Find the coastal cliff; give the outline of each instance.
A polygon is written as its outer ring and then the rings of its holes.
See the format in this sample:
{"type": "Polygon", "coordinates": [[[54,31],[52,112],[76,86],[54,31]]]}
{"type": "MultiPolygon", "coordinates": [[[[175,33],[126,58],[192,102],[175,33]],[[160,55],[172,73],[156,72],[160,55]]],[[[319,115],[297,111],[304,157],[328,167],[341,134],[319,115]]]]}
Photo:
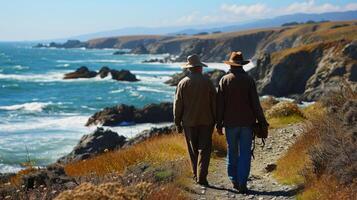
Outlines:
{"type": "Polygon", "coordinates": [[[258,92],[262,95],[289,96],[297,98],[301,100],[314,101],[323,96],[330,91],[338,89],[339,82],[347,82],[351,85],[353,89],[356,89],[357,73],[357,61],[356,57],[357,45],[356,41],[339,40],[339,41],[316,43],[269,54],[267,53],[261,56],[257,61],[257,66],[248,72],[257,82],[257,86],[258,92]]]}
{"type": "Polygon", "coordinates": [[[287,96],[302,100],[317,100],[328,90],[334,87],[341,81],[348,81],[356,89],[356,42],[357,20],[353,21],[316,23],[266,29],[261,29],[238,32],[218,33],[205,35],[183,36],[164,36],[156,35],[126,36],[94,39],[84,42],[69,41],[61,45],[51,44],[58,47],[69,48],[74,47],[131,49],[130,53],[139,54],[162,54],[167,53],[173,55],[175,59],[169,61],[178,62],[184,62],[189,54],[198,54],[204,62],[221,62],[227,58],[230,52],[239,50],[243,52],[246,58],[251,58],[257,67],[249,72],[256,79],[259,95],[287,96]]]}
{"type": "MultiPolygon", "coordinates": [[[[131,49],[132,53],[141,54],[159,54],[168,53],[177,56],[176,62],[185,61],[187,55],[195,53],[201,56],[203,61],[210,62],[220,62],[227,58],[229,52],[239,50],[244,52],[246,57],[254,59],[263,53],[270,53],[322,41],[354,38],[355,32],[357,28],[357,20],[345,22],[330,22],[307,24],[292,26],[288,26],[265,29],[260,29],[237,32],[218,33],[205,35],[196,35],[190,36],[184,35],[176,36],[154,35],[121,36],[117,37],[99,38],[82,42],[71,40],[63,44],[50,43],[50,47],[73,48],[85,47],[86,48],[96,48],[100,49],[104,48],[131,49]]],[[[38,45],[38,47],[42,47],[46,45],[38,45]]]]}

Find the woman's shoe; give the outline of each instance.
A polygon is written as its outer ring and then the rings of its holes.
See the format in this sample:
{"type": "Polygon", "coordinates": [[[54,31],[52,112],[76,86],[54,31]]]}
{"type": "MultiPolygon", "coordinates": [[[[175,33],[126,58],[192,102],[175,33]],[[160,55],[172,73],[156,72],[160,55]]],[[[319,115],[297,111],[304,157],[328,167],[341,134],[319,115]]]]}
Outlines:
{"type": "Polygon", "coordinates": [[[239,187],[238,192],[242,194],[244,194],[248,193],[248,190],[247,185],[239,185],[239,187]]]}
{"type": "Polygon", "coordinates": [[[197,183],[202,186],[207,186],[205,187],[209,186],[209,184],[207,180],[200,180],[202,181],[198,181],[197,183]]]}
{"type": "Polygon", "coordinates": [[[233,188],[237,190],[239,190],[239,184],[237,182],[233,181],[232,182],[233,188]]]}

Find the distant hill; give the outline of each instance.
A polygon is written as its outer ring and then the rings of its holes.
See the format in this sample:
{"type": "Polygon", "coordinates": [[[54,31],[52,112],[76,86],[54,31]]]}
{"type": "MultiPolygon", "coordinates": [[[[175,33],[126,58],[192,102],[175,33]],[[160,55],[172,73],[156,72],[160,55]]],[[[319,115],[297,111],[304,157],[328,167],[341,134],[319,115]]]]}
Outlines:
{"type": "Polygon", "coordinates": [[[302,13],[298,14],[286,15],[268,19],[263,19],[248,23],[226,26],[219,27],[207,29],[187,29],[176,32],[170,34],[188,34],[193,35],[202,32],[209,32],[209,33],[217,31],[226,32],[240,31],[244,30],[261,28],[276,27],[283,25],[281,24],[289,23],[293,22],[304,23],[308,21],[342,21],[353,20],[357,19],[357,11],[348,11],[344,12],[332,12],[317,14],[306,14],[302,13]]]}
{"type": "Polygon", "coordinates": [[[119,36],[128,35],[170,35],[185,34],[192,35],[204,32],[210,33],[219,31],[224,32],[242,31],[245,30],[261,28],[276,27],[280,26],[285,23],[296,22],[300,23],[305,22],[310,20],[317,21],[327,20],[332,21],[344,21],[357,19],[357,11],[348,11],[344,12],[333,12],[318,14],[298,14],[286,15],[273,18],[267,19],[256,20],[248,23],[241,23],[219,24],[199,25],[183,26],[161,27],[133,27],[125,28],[114,30],[98,32],[74,36],[67,38],[51,40],[54,41],[64,41],[70,39],[74,39],[84,41],[96,38],[119,36]]]}

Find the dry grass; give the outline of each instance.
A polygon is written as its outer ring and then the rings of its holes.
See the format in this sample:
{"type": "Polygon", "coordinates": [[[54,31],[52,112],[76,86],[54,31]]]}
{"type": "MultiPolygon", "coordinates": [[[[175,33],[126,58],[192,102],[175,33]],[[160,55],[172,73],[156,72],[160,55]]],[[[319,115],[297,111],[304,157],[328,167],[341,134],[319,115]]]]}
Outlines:
{"type": "Polygon", "coordinates": [[[293,185],[299,185],[304,183],[305,179],[302,172],[307,173],[306,167],[311,165],[311,161],[309,157],[308,153],[312,146],[316,144],[317,141],[316,134],[319,130],[314,126],[305,126],[305,131],[297,140],[288,150],[286,154],[277,161],[277,169],[274,173],[275,178],[281,182],[281,183],[293,185]]]}
{"type": "Polygon", "coordinates": [[[357,198],[357,183],[354,183],[348,186],[344,186],[338,183],[333,177],[324,175],[324,176],[317,178],[316,178],[310,182],[308,184],[303,192],[297,196],[297,200],[314,200],[318,199],[329,200],[352,200],[357,198]]]}
{"type": "Polygon", "coordinates": [[[298,108],[297,104],[290,102],[284,101],[273,105],[272,107],[265,112],[266,114],[267,119],[270,125],[270,128],[281,128],[286,126],[290,124],[293,124],[301,122],[305,119],[305,117],[302,111],[298,108]]]}
{"type": "Polygon", "coordinates": [[[304,184],[304,190],[298,195],[298,199],[356,199],[357,189],[356,165],[357,159],[355,152],[356,142],[353,130],[356,118],[346,120],[346,115],[349,116],[356,111],[356,106],[357,94],[347,85],[341,87],[341,90],[331,93],[327,96],[323,97],[321,101],[303,110],[304,114],[308,119],[304,133],[288,151],[286,155],[279,159],[277,163],[278,167],[274,175],[279,181],[289,184],[304,184]]]}
{"type": "Polygon", "coordinates": [[[102,176],[113,172],[120,173],[124,171],[127,167],[141,162],[146,162],[154,164],[159,164],[165,161],[172,161],[186,156],[186,145],[183,135],[173,134],[167,136],[155,137],[146,141],[125,149],[118,151],[109,152],[88,160],[78,162],[69,164],[65,166],[65,170],[67,174],[73,177],[96,175],[97,176],[102,176]]]}
{"type": "Polygon", "coordinates": [[[149,195],[147,199],[150,200],[169,200],[167,199],[174,200],[187,200],[189,199],[181,189],[176,186],[178,185],[172,184],[168,184],[168,185],[161,187],[158,189],[156,189],[149,195]]]}
{"type": "Polygon", "coordinates": [[[284,101],[272,106],[268,111],[267,109],[266,114],[267,118],[273,118],[286,117],[294,115],[300,116],[300,117],[304,118],[304,116],[300,109],[298,108],[297,104],[290,102],[284,101]]]}
{"type": "Polygon", "coordinates": [[[68,190],[62,193],[54,199],[59,200],[67,200],[100,199],[124,200],[130,200],[145,199],[149,196],[151,189],[151,184],[143,182],[133,186],[125,187],[122,186],[118,183],[107,183],[101,184],[97,186],[90,183],[84,183],[80,185],[73,190],[68,190]]]}
{"type": "Polygon", "coordinates": [[[260,101],[261,105],[263,110],[266,111],[270,109],[275,105],[280,102],[274,98],[275,97],[269,96],[265,98],[260,101]]]}
{"type": "Polygon", "coordinates": [[[17,187],[21,186],[22,182],[22,178],[24,175],[28,175],[28,174],[36,172],[39,169],[37,169],[33,167],[28,167],[28,168],[21,170],[17,173],[16,174],[16,175],[10,178],[10,182],[13,186],[17,187]]]}

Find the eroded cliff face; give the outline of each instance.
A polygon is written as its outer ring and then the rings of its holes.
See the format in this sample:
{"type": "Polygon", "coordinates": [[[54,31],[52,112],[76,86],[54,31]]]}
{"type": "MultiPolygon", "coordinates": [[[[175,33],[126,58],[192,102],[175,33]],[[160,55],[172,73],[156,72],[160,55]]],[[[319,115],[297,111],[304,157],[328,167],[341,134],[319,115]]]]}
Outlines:
{"type": "Polygon", "coordinates": [[[338,40],[340,41],[324,42],[285,50],[271,54],[265,54],[258,58],[256,67],[252,69],[249,73],[256,80],[258,92],[262,95],[289,96],[302,100],[312,101],[316,100],[325,94],[330,90],[337,89],[342,82],[349,84],[355,89],[357,88],[357,61],[353,52],[357,52],[357,45],[356,41],[338,40]]]}

